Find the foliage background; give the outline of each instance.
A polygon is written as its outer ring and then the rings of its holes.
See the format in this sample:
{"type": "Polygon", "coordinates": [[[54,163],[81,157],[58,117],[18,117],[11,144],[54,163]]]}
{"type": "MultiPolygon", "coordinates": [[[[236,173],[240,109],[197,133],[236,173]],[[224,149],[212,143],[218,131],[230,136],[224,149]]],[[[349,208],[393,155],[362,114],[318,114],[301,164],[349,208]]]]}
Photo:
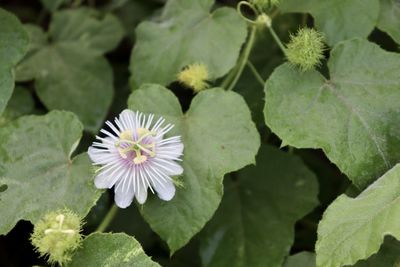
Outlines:
{"type": "MultiPolygon", "coordinates": [[[[210,221],[204,216],[205,227],[180,226],[182,237],[168,238],[175,222],[169,222],[167,227],[156,225],[166,213],[159,213],[159,202],[154,200],[143,208],[133,205],[125,210],[120,210],[108,229],[112,233],[122,232],[135,237],[148,255],[162,266],[298,266],[315,266],[315,248],[318,225],[328,206],[342,193],[355,197],[366,187],[389,170],[380,166],[375,158],[358,170],[343,166],[355,159],[334,155],[329,146],[342,133],[338,130],[344,118],[336,111],[331,113],[322,107],[308,119],[316,124],[305,132],[293,132],[291,127],[302,127],[294,118],[297,111],[290,103],[300,103],[300,109],[305,109],[300,96],[292,93],[299,80],[308,81],[308,74],[288,73],[294,69],[281,67],[271,75],[276,68],[285,62],[285,58],[266,28],[257,30],[257,38],[249,59],[272,90],[267,93],[267,123],[273,130],[266,126],[264,118],[264,87],[247,66],[233,90],[242,96],[251,112],[251,117],[260,135],[261,147],[257,155],[257,166],[242,167],[252,163],[258,141],[257,135],[239,132],[253,140],[245,140],[238,145],[250,147],[243,158],[234,163],[224,165],[223,155],[214,157],[216,176],[224,176],[224,198],[210,221]],[[268,97],[270,93],[282,94],[288,99],[268,97]],[[291,147],[281,147],[282,140],[291,147]],[[159,234],[155,233],[148,223],[152,224],[159,234]],[[325,121],[332,123],[323,127],[325,121]],[[314,136],[323,138],[315,141],[314,136]]],[[[215,56],[212,74],[213,85],[220,85],[224,76],[235,63],[246,34],[244,25],[238,16],[225,14],[226,23],[223,33],[231,31],[233,37],[222,41],[223,47],[206,45],[220,37],[218,32],[204,39],[195,39],[197,31],[192,38],[166,55],[159,53],[160,45],[150,41],[165,35],[160,42],[164,44],[170,36],[146,22],[135,32],[140,21],[158,20],[165,4],[163,0],[129,0],[65,1],[44,1],[0,0],[0,7],[16,15],[21,22],[37,25],[41,28],[31,28],[31,45],[26,57],[15,69],[16,85],[13,95],[0,119],[0,127],[6,127],[10,122],[23,115],[34,114],[42,115],[53,109],[72,109],[83,123],[84,130],[82,139],[73,156],[84,153],[105,119],[111,119],[127,106],[133,109],[166,114],[172,105],[171,120],[180,125],[182,119],[176,97],[184,112],[188,111],[196,94],[173,79],[181,67],[170,57],[179,58],[185,65],[202,53],[215,56]],[[99,26],[92,22],[83,23],[83,15],[78,12],[65,21],[60,14],[59,25],[52,15],[58,2],[61,9],[73,12],[83,6],[95,9],[101,14],[113,14],[99,26]],[[77,40],[67,31],[81,28],[95,31],[93,35],[77,40]],[[144,82],[159,83],[169,88],[173,95],[154,85],[131,92],[144,82]],[[136,66],[131,56],[132,47],[138,53],[136,66]],[[103,34],[111,39],[95,40],[103,34]],[[82,105],[71,106],[71,99],[82,105]],[[49,40],[52,44],[49,48],[44,48],[49,40]],[[198,45],[198,50],[194,53],[190,50],[198,45]],[[130,71],[141,74],[131,76],[130,71]],[[152,61],[150,56],[159,57],[152,61]]],[[[291,0],[282,1],[281,12],[273,19],[273,26],[284,43],[289,42],[289,33],[295,33],[299,27],[316,27],[327,35],[328,48],[325,52],[326,61],[318,68],[325,77],[334,76],[327,60],[333,56],[331,49],[337,42],[355,37],[361,37],[379,45],[384,50],[398,53],[400,16],[390,16],[396,1],[387,0],[362,2],[358,1],[331,1],[331,7],[309,0],[300,5],[291,0]],[[364,15],[373,10],[375,4],[384,13],[377,26],[364,23],[364,15]],[[350,37],[336,27],[349,28],[350,37]]],[[[358,66],[379,64],[384,71],[378,73],[376,68],[365,71],[373,83],[371,87],[380,103],[371,101],[362,94],[354,96],[361,106],[368,105],[381,115],[387,106],[392,110],[400,110],[400,60],[397,56],[372,49],[364,54],[365,58],[376,54],[376,58],[358,63],[350,59],[339,66],[337,72],[357,72],[358,66]],[[386,81],[393,81],[391,95],[386,96],[386,81]]],[[[223,142],[236,127],[253,127],[246,106],[232,93],[213,91],[219,101],[211,102],[211,93],[197,96],[208,104],[201,106],[200,99],[196,111],[204,109],[204,114],[220,114],[220,120],[203,120],[204,125],[212,125],[223,142]],[[234,108],[223,113],[219,106],[229,107],[234,102],[234,108]],[[239,119],[229,119],[236,106],[239,119]]],[[[46,261],[38,256],[29,242],[32,224],[22,219],[5,235],[0,235],[0,266],[17,266],[46,265],[46,261]]],[[[388,202],[395,203],[400,195],[396,182],[400,177],[394,169],[393,181],[381,187],[396,188],[393,192],[376,193],[371,203],[352,206],[342,195],[338,206],[332,206],[333,216],[324,215],[324,219],[331,220],[323,229],[334,228],[353,216],[361,216],[364,209],[378,210],[382,195],[391,196],[388,202]]],[[[379,254],[356,256],[351,261],[363,260],[353,266],[393,266],[399,259],[400,243],[387,235],[384,243],[374,239],[370,242],[380,247],[379,254]]],[[[93,232],[106,214],[113,201],[113,194],[110,190],[102,195],[86,217],[84,235],[93,232]]],[[[375,223],[356,240],[353,248],[362,247],[362,240],[374,235],[365,233],[379,229],[398,238],[400,227],[395,224],[397,208],[393,207],[385,218],[378,216],[375,223]],[[380,225],[385,223],[395,225],[389,230],[380,225]]],[[[383,118],[390,126],[378,126],[384,136],[394,133],[390,143],[395,151],[399,144],[399,114],[385,114],[383,118]]],[[[190,12],[179,15],[176,8],[172,14],[163,14],[164,18],[178,16],[178,26],[194,24],[203,7],[195,7],[190,12]]],[[[356,159],[367,159],[372,152],[365,142],[361,142],[359,149],[344,151],[344,155],[357,154],[356,159]]],[[[217,192],[213,204],[218,204],[222,189],[219,181],[206,184],[217,192]]],[[[236,7],[238,1],[218,0],[212,8],[236,7]]],[[[127,253],[137,247],[121,237],[109,245],[111,249],[126,241],[127,253]]],[[[78,135],[83,130],[75,118],[67,118],[75,123],[70,135],[78,135]]],[[[202,159],[188,152],[193,157],[187,160],[188,166],[201,165],[202,159]]],[[[93,242],[105,242],[117,237],[105,235],[92,237],[93,242]]],[[[341,266],[343,256],[339,255],[336,262],[320,264],[322,266],[341,266]]],[[[92,195],[100,194],[88,189],[86,201],[89,209],[92,195]]],[[[393,165],[399,161],[399,153],[389,152],[393,165]]],[[[8,127],[0,135],[5,141],[13,132],[8,127]]],[[[1,211],[2,218],[11,217],[15,210],[1,211]]],[[[19,139],[30,139],[29,127],[25,126],[26,135],[20,134],[19,139]]],[[[189,126],[196,132],[202,132],[205,126],[189,126]]],[[[6,189],[0,179],[0,201],[6,189]]],[[[89,261],[84,253],[76,256],[78,260],[89,261]]],[[[356,47],[351,53],[343,56],[349,58],[362,48],[356,47]]],[[[21,218],[34,220],[39,214],[31,214],[21,218]]],[[[43,139],[49,138],[44,131],[35,133],[43,139]]],[[[329,250],[337,241],[333,240],[321,254],[329,250]]],[[[51,113],[57,119],[64,120],[63,115],[51,113]]],[[[74,142],[74,137],[66,137],[68,144],[74,142]]],[[[72,206],[78,196],[71,195],[72,206]]],[[[36,151],[35,145],[29,144],[32,152],[36,151]]],[[[184,29],[177,28],[178,38],[184,29]]],[[[243,10],[246,15],[251,16],[250,10],[243,10]]],[[[85,207],[77,209],[85,215],[85,207]]],[[[198,172],[205,176],[209,175],[202,170],[198,172]]],[[[60,127],[57,137],[64,132],[60,127]]],[[[26,152],[23,147],[15,150],[26,152]]],[[[34,196],[26,196],[28,202],[34,196]]],[[[86,160],[80,155],[79,162],[86,160]]],[[[120,258],[126,255],[123,249],[120,258]]],[[[373,221],[368,215],[365,220],[373,221]]]]}

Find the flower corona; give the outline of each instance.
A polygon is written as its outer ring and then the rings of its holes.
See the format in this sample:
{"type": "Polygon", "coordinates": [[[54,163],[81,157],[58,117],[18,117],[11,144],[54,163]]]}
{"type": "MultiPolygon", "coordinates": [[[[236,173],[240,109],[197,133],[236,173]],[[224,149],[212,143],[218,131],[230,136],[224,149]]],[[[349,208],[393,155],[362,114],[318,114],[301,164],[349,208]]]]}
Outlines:
{"type": "Polygon", "coordinates": [[[106,136],[102,137],[97,136],[98,141],[94,142],[88,151],[90,157],[95,165],[101,166],[96,172],[95,184],[97,188],[110,188],[114,186],[116,204],[121,208],[127,208],[131,203],[135,197],[141,205],[146,201],[148,188],[153,192],[157,193],[160,199],[167,201],[171,200],[175,194],[175,186],[172,177],[182,174],[183,168],[177,163],[182,155],[183,151],[183,146],[180,136],[164,137],[175,125],[169,124],[164,125],[165,119],[161,117],[153,124],[154,114],[147,116],[142,113],[133,111],[126,109],[115,120],[115,125],[108,121],[105,123],[111,130],[111,132],[102,128],[101,132],[106,136]]]}

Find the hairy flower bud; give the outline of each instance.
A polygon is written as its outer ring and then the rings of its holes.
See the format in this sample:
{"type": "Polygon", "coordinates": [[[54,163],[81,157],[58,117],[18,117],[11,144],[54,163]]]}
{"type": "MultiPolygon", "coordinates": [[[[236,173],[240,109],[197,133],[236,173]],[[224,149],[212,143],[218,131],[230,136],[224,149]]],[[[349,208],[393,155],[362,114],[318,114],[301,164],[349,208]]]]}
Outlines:
{"type": "Polygon", "coordinates": [[[202,90],[207,89],[209,85],[208,86],[207,80],[209,79],[209,75],[207,67],[203,64],[196,63],[194,64],[189,65],[179,73],[177,77],[179,82],[180,82],[186,86],[191,87],[194,91],[198,92],[202,90]]]}
{"type": "Polygon", "coordinates": [[[80,233],[82,224],[80,217],[74,213],[66,209],[46,214],[43,218],[34,225],[34,230],[31,236],[31,241],[41,256],[48,256],[48,261],[53,264],[58,263],[61,265],[69,261],[74,250],[80,246],[82,241],[82,237],[80,233]]]}
{"type": "Polygon", "coordinates": [[[288,45],[285,53],[287,58],[289,62],[295,65],[299,66],[302,71],[306,71],[311,69],[320,64],[321,61],[324,57],[323,53],[324,51],[324,36],[318,32],[313,29],[307,28],[299,29],[296,35],[291,35],[291,39],[288,45]]]}

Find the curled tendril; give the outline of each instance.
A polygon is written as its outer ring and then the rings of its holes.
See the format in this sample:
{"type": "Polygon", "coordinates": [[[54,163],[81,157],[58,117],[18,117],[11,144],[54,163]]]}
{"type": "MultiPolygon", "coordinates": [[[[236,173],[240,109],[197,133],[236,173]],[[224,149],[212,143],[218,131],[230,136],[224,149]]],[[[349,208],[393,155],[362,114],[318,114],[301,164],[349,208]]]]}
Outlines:
{"type": "Polygon", "coordinates": [[[246,6],[252,10],[257,17],[260,15],[259,11],[257,10],[255,6],[248,2],[244,1],[240,1],[237,6],[237,8],[236,8],[239,15],[246,21],[252,24],[258,24],[258,23],[257,19],[250,19],[245,16],[242,11],[242,6],[246,6]]]}

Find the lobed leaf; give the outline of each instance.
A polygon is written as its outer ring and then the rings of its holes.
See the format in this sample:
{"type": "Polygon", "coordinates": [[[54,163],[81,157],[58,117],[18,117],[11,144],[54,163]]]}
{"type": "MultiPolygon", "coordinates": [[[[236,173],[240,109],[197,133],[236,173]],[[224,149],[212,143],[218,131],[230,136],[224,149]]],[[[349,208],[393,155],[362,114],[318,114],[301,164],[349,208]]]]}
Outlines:
{"type": "Polygon", "coordinates": [[[95,9],[83,8],[78,8],[80,9],[57,11],[59,12],[54,13],[49,29],[49,34],[51,35],[55,42],[74,43],[86,48],[92,52],[103,54],[112,50],[119,44],[124,35],[124,31],[122,25],[116,17],[110,13],[102,16],[95,9]]]}
{"type": "Polygon", "coordinates": [[[316,245],[317,261],[317,266],[330,267],[337,266],[350,265],[355,263],[359,260],[367,258],[378,251],[386,235],[391,235],[399,240],[400,236],[400,226],[397,219],[400,215],[400,165],[398,164],[372,184],[357,197],[351,198],[344,195],[339,196],[328,208],[325,212],[318,229],[318,240],[316,245]]]}
{"type": "Polygon", "coordinates": [[[282,0],[279,7],[283,12],[294,12],[309,13],[314,17],[316,28],[325,33],[328,45],[334,45],[340,41],[358,37],[366,38],[374,28],[378,20],[379,10],[379,0],[331,0],[327,1],[315,0],[304,0],[299,4],[298,0],[282,0]]]}
{"type": "Polygon", "coordinates": [[[12,14],[0,8],[0,114],[2,113],[7,104],[7,103],[11,96],[14,88],[14,76],[11,69],[20,61],[28,49],[29,39],[28,34],[24,30],[19,20],[12,14]]]}
{"type": "Polygon", "coordinates": [[[380,12],[377,24],[378,28],[386,32],[400,45],[400,2],[395,0],[380,0],[380,12]]]}
{"type": "Polygon", "coordinates": [[[48,35],[52,43],[48,43],[47,36],[41,29],[35,26],[26,26],[30,35],[35,37],[28,54],[16,69],[18,81],[27,81],[35,79],[35,88],[39,98],[48,109],[64,109],[76,113],[88,131],[96,133],[102,124],[112,101],[113,95],[113,72],[111,66],[102,54],[115,48],[123,36],[122,26],[114,16],[106,15],[102,20],[97,11],[86,8],[54,12],[48,35]]]}
{"type": "Polygon", "coordinates": [[[250,112],[242,97],[233,92],[228,92],[218,88],[207,90],[198,94],[193,100],[189,111],[183,114],[177,98],[169,91],[161,86],[155,85],[146,85],[133,92],[128,101],[128,107],[133,110],[139,110],[143,112],[153,113],[158,116],[162,116],[169,122],[175,124],[173,134],[181,135],[185,146],[183,162],[184,173],[182,179],[183,187],[178,189],[174,198],[168,202],[163,202],[156,198],[150,198],[140,211],[153,230],[159,234],[167,243],[172,253],[187,243],[193,235],[197,233],[212,216],[218,206],[222,196],[223,187],[222,182],[224,174],[240,169],[245,166],[254,163],[254,159],[260,144],[258,133],[251,119],[250,112]]]}
{"type": "Polygon", "coordinates": [[[22,219],[31,221],[33,224],[48,212],[67,207],[84,217],[100,196],[100,192],[94,188],[92,178],[92,166],[87,154],[81,154],[71,159],[70,157],[80,140],[82,132],[82,125],[73,113],[62,111],[54,111],[42,116],[30,116],[22,117],[0,128],[0,184],[5,190],[0,191],[0,234],[4,234],[11,230],[18,221],[22,219]]]}
{"type": "Polygon", "coordinates": [[[257,156],[257,165],[248,167],[234,174],[235,180],[227,184],[221,205],[212,219],[206,226],[202,240],[200,253],[204,266],[231,266],[235,267],[258,266],[281,267],[285,257],[289,254],[290,248],[294,240],[294,223],[312,210],[318,203],[317,197],[318,187],[315,175],[309,170],[299,158],[288,154],[268,145],[263,145],[257,156]]]}
{"type": "Polygon", "coordinates": [[[167,85],[176,79],[178,73],[187,65],[195,63],[201,63],[207,65],[210,75],[210,79],[214,79],[224,75],[235,66],[241,47],[246,38],[246,24],[232,8],[218,8],[210,14],[210,10],[213,5],[213,0],[169,0],[164,9],[160,22],[156,23],[147,21],[140,24],[136,30],[137,41],[132,52],[130,65],[131,75],[131,87],[136,88],[145,83],[156,83],[167,85]]]}
{"type": "Polygon", "coordinates": [[[146,255],[138,241],[132,237],[122,233],[93,233],[84,239],[82,248],[79,249],[74,255],[71,261],[67,266],[72,267],[77,266],[75,267],[87,266],[85,267],[110,266],[129,267],[133,266],[148,267],[159,267],[160,265],[151,260],[151,258],[146,255]]]}
{"type": "Polygon", "coordinates": [[[396,164],[400,158],[400,104],[397,100],[400,96],[400,76],[398,70],[400,66],[400,54],[385,52],[380,47],[365,40],[355,39],[340,43],[332,50],[328,65],[330,72],[329,80],[316,71],[302,72],[295,68],[285,64],[277,68],[265,84],[266,101],[264,112],[266,123],[283,141],[283,145],[287,144],[299,148],[322,148],[330,160],[334,163],[360,188],[365,187],[396,164]]]}

